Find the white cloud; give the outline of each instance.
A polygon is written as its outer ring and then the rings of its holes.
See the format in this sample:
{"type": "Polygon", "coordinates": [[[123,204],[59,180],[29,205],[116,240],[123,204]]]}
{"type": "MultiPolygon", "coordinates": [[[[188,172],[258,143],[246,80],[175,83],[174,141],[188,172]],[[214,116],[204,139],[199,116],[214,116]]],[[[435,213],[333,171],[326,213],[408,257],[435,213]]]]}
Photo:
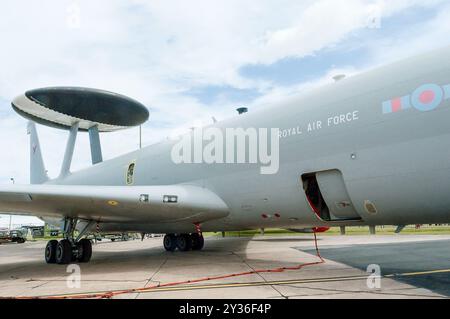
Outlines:
{"type": "MultiPolygon", "coordinates": [[[[416,25],[412,27],[405,28],[397,34],[373,43],[366,43],[374,57],[373,64],[380,64],[387,63],[412,56],[449,45],[450,41],[448,35],[450,32],[450,4],[446,3],[436,14],[435,18],[416,25]]],[[[429,5],[438,1],[430,1],[429,5]]]]}
{"type": "Polygon", "coordinates": [[[302,57],[340,41],[351,32],[355,30],[366,26],[369,13],[369,6],[367,1],[352,0],[340,1],[317,1],[301,13],[297,22],[291,27],[284,29],[276,30],[268,33],[261,48],[262,53],[258,62],[269,64],[274,62],[287,56],[298,57],[302,57]]]}

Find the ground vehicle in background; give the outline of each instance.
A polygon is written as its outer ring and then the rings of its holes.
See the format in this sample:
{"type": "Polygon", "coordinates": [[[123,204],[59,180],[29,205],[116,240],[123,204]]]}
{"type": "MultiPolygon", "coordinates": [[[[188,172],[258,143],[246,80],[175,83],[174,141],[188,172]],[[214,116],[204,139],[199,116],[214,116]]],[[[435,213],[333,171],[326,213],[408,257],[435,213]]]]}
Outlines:
{"type": "Polygon", "coordinates": [[[134,240],[138,238],[137,234],[131,233],[109,233],[107,234],[102,234],[101,238],[111,240],[112,242],[119,241],[125,241],[134,240]]]}
{"type": "Polygon", "coordinates": [[[26,233],[25,233],[20,230],[12,230],[10,233],[11,241],[14,242],[21,244],[26,242],[26,233]]]}
{"type": "Polygon", "coordinates": [[[5,230],[0,230],[0,243],[7,241],[8,241],[9,235],[9,231],[5,230]]]}
{"type": "Polygon", "coordinates": [[[102,235],[102,239],[108,239],[112,241],[113,242],[122,240],[124,241],[128,240],[121,235],[121,234],[104,234],[106,235],[102,235]]]}
{"type": "Polygon", "coordinates": [[[14,230],[10,231],[4,230],[5,231],[0,231],[0,242],[9,242],[21,244],[26,242],[26,234],[19,230],[14,230]]]}

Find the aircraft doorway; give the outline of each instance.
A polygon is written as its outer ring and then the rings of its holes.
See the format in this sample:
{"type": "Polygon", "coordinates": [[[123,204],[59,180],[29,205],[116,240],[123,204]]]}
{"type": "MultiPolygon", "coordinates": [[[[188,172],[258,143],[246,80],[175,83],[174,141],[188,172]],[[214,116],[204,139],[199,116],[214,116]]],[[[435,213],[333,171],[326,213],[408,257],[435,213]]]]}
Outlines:
{"type": "Polygon", "coordinates": [[[329,170],[331,171],[316,172],[302,175],[303,188],[308,201],[314,211],[318,217],[325,221],[361,220],[360,216],[356,211],[350,198],[343,179],[342,173],[338,170],[329,170]]]}

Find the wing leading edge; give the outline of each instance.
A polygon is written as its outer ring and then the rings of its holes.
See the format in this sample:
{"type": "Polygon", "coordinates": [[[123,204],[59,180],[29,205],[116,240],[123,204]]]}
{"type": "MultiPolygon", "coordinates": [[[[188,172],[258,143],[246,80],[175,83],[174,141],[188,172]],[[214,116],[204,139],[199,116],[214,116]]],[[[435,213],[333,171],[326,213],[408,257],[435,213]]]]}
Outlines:
{"type": "Polygon", "coordinates": [[[184,222],[200,223],[225,217],[229,214],[229,209],[222,199],[210,190],[196,186],[188,185],[160,186],[79,186],[57,185],[10,185],[8,186],[0,186],[0,211],[21,215],[31,215],[41,217],[68,217],[105,222],[157,223],[184,222]]]}

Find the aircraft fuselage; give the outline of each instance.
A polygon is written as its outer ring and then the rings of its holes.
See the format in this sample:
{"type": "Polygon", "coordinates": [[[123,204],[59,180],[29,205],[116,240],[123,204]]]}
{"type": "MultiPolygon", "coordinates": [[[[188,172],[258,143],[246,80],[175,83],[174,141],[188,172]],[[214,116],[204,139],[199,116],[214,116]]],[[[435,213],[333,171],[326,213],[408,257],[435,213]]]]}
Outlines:
{"type": "MultiPolygon", "coordinates": [[[[216,193],[226,204],[230,211],[229,216],[202,224],[203,231],[215,231],[278,227],[289,228],[348,225],[399,225],[450,222],[450,124],[450,58],[450,48],[387,66],[337,82],[285,102],[212,125],[223,131],[227,128],[280,128],[279,172],[275,174],[262,175],[259,164],[175,164],[170,155],[176,141],[166,141],[94,166],[49,183],[71,185],[128,185],[127,176],[130,164],[134,162],[132,186],[190,184],[204,187],[216,193]],[[316,182],[329,212],[321,213],[312,190],[316,182]]],[[[164,233],[193,232],[193,225],[181,222],[173,224],[146,224],[138,223],[104,225],[104,230],[160,232],[164,233]]]]}

